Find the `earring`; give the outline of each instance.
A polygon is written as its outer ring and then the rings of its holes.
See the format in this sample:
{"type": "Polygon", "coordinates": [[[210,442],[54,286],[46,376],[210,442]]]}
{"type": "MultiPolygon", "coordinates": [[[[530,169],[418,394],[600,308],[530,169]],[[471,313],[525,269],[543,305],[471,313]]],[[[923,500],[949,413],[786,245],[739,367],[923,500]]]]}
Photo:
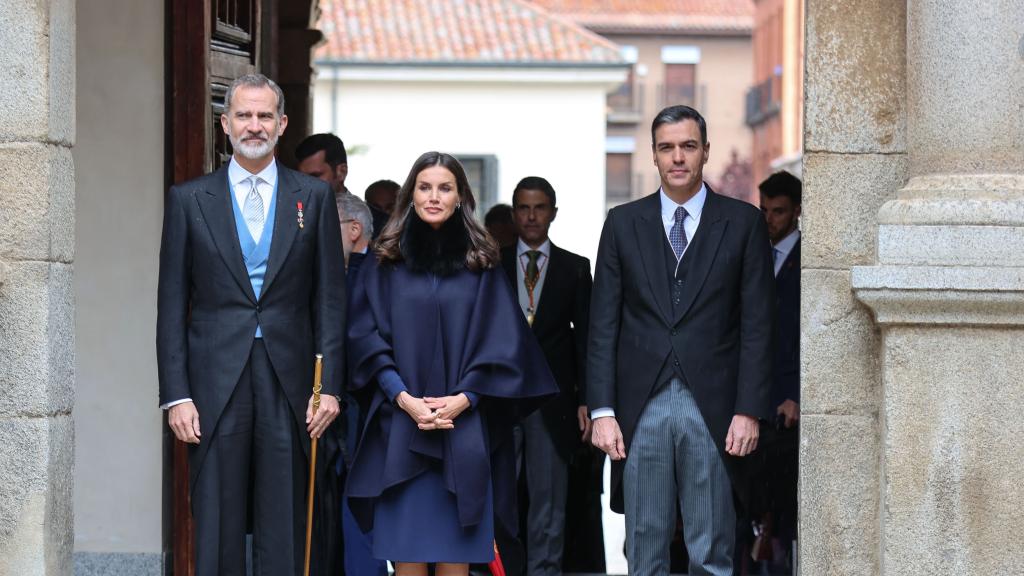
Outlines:
{"type": "Polygon", "coordinates": [[[458,202],[456,205],[456,209],[460,209],[461,207],[461,202],[458,202]]]}
{"type": "Polygon", "coordinates": [[[411,201],[409,204],[409,207],[412,208],[414,207],[414,202],[411,201]]]}

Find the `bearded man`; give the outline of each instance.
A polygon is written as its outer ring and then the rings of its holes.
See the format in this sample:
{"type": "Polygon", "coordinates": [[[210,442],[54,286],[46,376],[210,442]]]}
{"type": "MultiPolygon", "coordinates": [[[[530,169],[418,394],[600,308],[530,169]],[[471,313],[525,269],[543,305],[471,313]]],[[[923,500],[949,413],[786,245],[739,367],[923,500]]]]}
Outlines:
{"type": "Polygon", "coordinates": [[[274,158],[277,141],[287,126],[282,89],[263,75],[246,75],[234,81],[226,93],[221,125],[234,150],[230,162],[215,172],[172,187],[166,197],[158,290],[157,350],[161,407],[168,411],[168,423],[178,439],[189,444],[191,504],[195,527],[196,576],[245,575],[247,517],[251,509],[253,573],[282,575],[302,573],[304,534],[304,503],[310,438],[319,437],[340,411],[337,396],[342,390],[345,285],[338,213],[329,184],[282,166],[274,158]],[[320,410],[313,416],[311,392],[315,352],[325,355],[320,410]]]}

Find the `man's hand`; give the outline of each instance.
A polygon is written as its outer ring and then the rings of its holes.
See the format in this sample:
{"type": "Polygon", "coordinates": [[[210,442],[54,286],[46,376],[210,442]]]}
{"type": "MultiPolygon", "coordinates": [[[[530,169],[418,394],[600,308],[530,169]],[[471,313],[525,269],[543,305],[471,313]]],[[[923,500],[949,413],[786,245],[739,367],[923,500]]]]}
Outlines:
{"type": "Polygon", "coordinates": [[[592,429],[592,422],[589,417],[588,407],[585,404],[578,407],[577,415],[579,427],[581,434],[581,441],[585,443],[591,441],[592,429]]]}
{"type": "Polygon", "coordinates": [[[454,428],[453,420],[441,419],[435,409],[428,406],[425,400],[413,396],[404,390],[398,396],[396,400],[399,407],[403,410],[416,422],[419,429],[424,430],[449,429],[454,428]]]}
{"type": "Polygon", "coordinates": [[[307,429],[311,438],[320,438],[327,428],[340,413],[340,407],[338,401],[333,395],[326,394],[320,396],[320,405],[315,415],[313,413],[313,396],[310,397],[307,408],[306,417],[307,429]]]}
{"type": "Polygon", "coordinates": [[[609,416],[605,416],[593,420],[592,441],[593,445],[605,452],[613,460],[623,460],[626,456],[623,438],[620,428],[615,417],[609,416]]]}
{"type": "Polygon", "coordinates": [[[731,455],[740,457],[748,455],[756,449],[759,435],[759,424],[757,419],[747,415],[741,414],[736,414],[733,418],[728,431],[725,444],[726,452],[731,455]]]}
{"type": "Polygon", "coordinates": [[[784,427],[788,429],[797,424],[800,418],[800,411],[799,404],[789,398],[777,407],[777,414],[784,415],[784,427]]]}
{"type": "Polygon", "coordinates": [[[198,413],[193,402],[189,401],[172,406],[168,411],[168,423],[175,435],[177,439],[183,442],[193,444],[199,444],[201,435],[198,413]]]}

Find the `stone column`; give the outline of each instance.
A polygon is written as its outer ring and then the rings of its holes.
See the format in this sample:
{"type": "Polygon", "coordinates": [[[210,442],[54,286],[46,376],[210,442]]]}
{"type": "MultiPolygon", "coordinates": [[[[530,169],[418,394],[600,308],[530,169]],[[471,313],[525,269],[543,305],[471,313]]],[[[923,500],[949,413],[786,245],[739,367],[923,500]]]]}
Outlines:
{"type": "Polygon", "coordinates": [[[871,307],[882,333],[884,510],[881,574],[1022,574],[1024,559],[1019,546],[1024,530],[1024,359],[1024,145],[1024,4],[1017,0],[907,0],[907,123],[910,181],[878,211],[877,264],[852,269],[852,286],[858,298],[871,307]]]}
{"type": "Polygon", "coordinates": [[[74,248],[74,174],[70,150],[74,137],[75,0],[0,0],[0,120],[0,259],[6,262],[0,287],[0,531],[0,576],[70,575],[73,540],[72,503],[73,431],[72,420],[74,366],[72,265],[74,248]]]}

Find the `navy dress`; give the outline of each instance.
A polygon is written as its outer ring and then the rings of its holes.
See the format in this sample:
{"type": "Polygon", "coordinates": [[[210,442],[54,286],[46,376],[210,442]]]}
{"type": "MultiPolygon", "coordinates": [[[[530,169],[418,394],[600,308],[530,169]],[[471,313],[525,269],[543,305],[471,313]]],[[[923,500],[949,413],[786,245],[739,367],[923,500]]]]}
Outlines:
{"type": "Polygon", "coordinates": [[[493,559],[494,516],[515,534],[515,477],[511,426],[559,391],[540,349],[525,322],[503,272],[499,268],[473,272],[461,269],[445,275],[413,271],[404,263],[380,263],[368,258],[352,295],[348,341],[351,388],[367,415],[356,449],[346,490],[352,510],[364,531],[373,528],[375,557],[402,562],[486,563],[493,559]],[[453,430],[421,431],[403,410],[391,404],[398,384],[415,397],[455,395],[464,391],[474,404],[456,418],[453,430]]]}

